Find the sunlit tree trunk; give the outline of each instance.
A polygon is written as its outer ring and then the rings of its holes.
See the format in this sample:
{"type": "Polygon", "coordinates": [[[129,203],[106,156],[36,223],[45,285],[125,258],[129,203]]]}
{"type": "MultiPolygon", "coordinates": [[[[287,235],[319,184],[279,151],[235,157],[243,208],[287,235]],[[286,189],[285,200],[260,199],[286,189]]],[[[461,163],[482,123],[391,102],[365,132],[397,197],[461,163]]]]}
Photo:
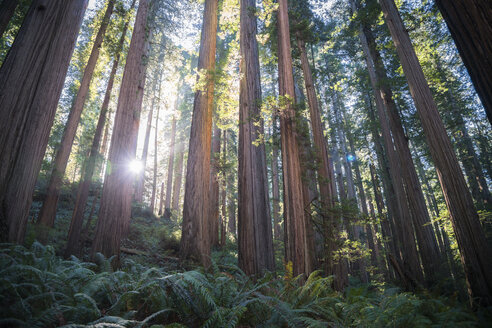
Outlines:
{"type": "Polygon", "coordinates": [[[213,72],[215,68],[215,62],[217,27],[217,20],[218,0],[205,0],[205,5],[198,64],[198,69],[201,79],[205,79],[205,84],[203,88],[195,93],[195,97],[189,147],[183,214],[183,219],[180,255],[181,260],[190,259],[199,260],[204,266],[208,267],[210,263],[210,243],[208,222],[207,217],[209,212],[210,162],[212,126],[212,118],[214,87],[213,72]]]}
{"type": "Polygon", "coordinates": [[[306,242],[305,219],[303,202],[301,170],[299,149],[296,140],[296,118],[294,105],[293,101],[295,96],[292,63],[287,0],[279,0],[278,19],[278,53],[279,75],[279,95],[281,98],[282,107],[280,113],[281,138],[284,197],[284,213],[286,261],[292,262],[294,275],[307,274],[305,261],[308,259],[305,246],[306,242]]]}
{"type": "Polygon", "coordinates": [[[109,168],[104,182],[98,219],[91,251],[93,257],[98,251],[108,257],[114,255],[119,256],[121,239],[128,230],[130,220],[132,195],[135,176],[129,169],[129,163],[135,160],[139,118],[142,104],[146,73],[150,33],[150,27],[148,23],[149,17],[151,0],[140,0],[134,26],[132,38],[128,52],[120,90],[108,160],[109,168]]]}
{"type": "Polygon", "coordinates": [[[79,256],[81,248],[79,244],[81,231],[84,217],[84,213],[95,170],[96,162],[101,155],[99,152],[103,130],[107,120],[106,119],[117,70],[129,22],[127,21],[124,26],[118,45],[118,49],[116,52],[108,82],[93,140],[89,156],[86,162],[84,171],[77,192],[75,207],[73,211],[68,237],[67,247],[65,251],[66,256],[73,254],[79,256]]]}
{"type": "Polygon", "coordinates": [[[165,184],[163,181],[161,184],[160,196],[159,201],[159,205],[158,216],[161,216],[163,214],[164,202],[164,190],[165,184]]]}
{"type": "MultiPolygon", "coordinates": [[[[175,153],[176,126],[176,118],[173,114],[171,132],[170,148],[169,151],[168,172],[167,177],[166,190],[164,210],[163,214],[164,218],[171,218],[171,201],[172,185],[174,169],[175,153]]],[[[176,108],[178,105],[178,100],[176,100],[176,108]]]]}
{"type": "Polygon", "coordinates": [[[489,248],[469,191],[450,141],[440,117],[437,108],[408,34],[393,0],[380,0],[381,7],[392,37],[413,97],[439,178],[458,244],[469,290],[471,303],[492,306],[492,254],[489,248]]]}
{"type": "Polygon", "coordinates": [[[241,59],[240,68],[241,72],[240,91],[239,127],[238,174],[238,250],[239,266],[246,274],[261,274],[265,271],[271,271],[275,270],[271,219],[270,212],[265,147],[263,142],[259,140],[264,133],[263,121],[261,117],[261,103],[262,97],[260,79],[260,66],[257,40],[256,4],[256,0],[240,0],[240,47],[241,59]]]}
{"type": "MultiPolygon", "coordinates": [[[[160,100],[157,105],[156,120],[155,124],[154,147],[154,156],[153,177],[152,190],[150,208],[151,213],[155,213],[155,209],[157,201],[157,192],[158,158],[158,128],[160,109],[160,100]]],[[[161,89],[161,83],[162,77],[159,77],[159,84],[158,99],[160,99],[161,89]]]]}
{"type": "MultiPolygon", "coordinates": [[[[279,152],[278,146],[275,140],[272,145],[272,160],[271,164],[272,178],[272,216],[273,222],[274,238],[277,240],[281,240],[282,236],[280,220],[280,198],[279,177],[278,160],[279,152]]],[[[276,139],[277,127],[277,121],[276,117],[273,121],[274,140],[276,139]]]]}
{"type": "MultiPolygon", "coordinates": [[[[222,169],[222,175],[220,189],[221,194],[220,199],[221,203],[220,232],[220,244],[222,248],[226,243],[226,233],[227,211],[227,207],[226,203],[227,197],[227,188],[226,181],[227,177],[225,169],[222,169]]],[[[226,130],[223,133],[222,153],[221,151],[222,157],[221,162],[226,164],[227,158],[227,143],[226,130]]]]}
{"type": "MultiPolygon", "coordinates": [[[[152,100],[150,109],[148,114],[144,142],[141,159],[142,163],[142,170],[137,178],[135,189],[135,201],[142,203],[143,201],[143,197],[145,186],[145,176],[147,165],[148,151],[150,143],[150,137],[152,125],[153,115],[155,105],[156,91],[156,86],[157,82],[155,81],[152,100]]],[[[157,69],[154,77],[157,77],[157,69]]]]}
{"type": "Polygon", "coordinates": [[[61,142],[54,161],[54,166],[52,171],[45,198],[38,217],[38,223],[47,226],[52,227],[55,221],[56,211],[60,190],[63,183],[63,179],[77,129],[89,90],[90,85],[99,56],[102,43],[113,11],[115,0],[109,0],[106,11],[94,42],[77,94],[72,107],[70,111],[61,142]]]}
{"type": "Polygon", "coordinates": [[[0,4],[0,36],[1,38],[6,29],[11,19],[15,12],[15,10],[18,4],[19,0],[3,0],[0,4]]]}
{"type": "Polygon", "coordinates": [[[84,12],[87,4],[87,0],[54,0],[50,1],[34,0],[31,5],[17,36],[0,70],[0,154],[0,241],[23,242],[34,187],[46,148],[57,105],[84,12]]]}
{"type": "Polygon", "coordinates": [[[486,111],[489,120],[492,125],[492,96],[490,90],[492,90],[492,16],[491,4],[489,0],[435,0],[436,3],[449,29],[457,47],[461,57],[470,75],[472,81],[486,111]]]}

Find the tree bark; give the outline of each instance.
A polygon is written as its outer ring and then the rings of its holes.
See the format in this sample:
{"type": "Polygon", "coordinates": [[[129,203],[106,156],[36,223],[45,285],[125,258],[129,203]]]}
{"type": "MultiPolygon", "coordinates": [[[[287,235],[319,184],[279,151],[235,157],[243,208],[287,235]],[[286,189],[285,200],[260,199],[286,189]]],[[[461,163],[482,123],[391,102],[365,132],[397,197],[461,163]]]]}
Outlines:
{"type": "MultiPolygon", "coordinates": [[[[274,237],[277,240],[281,240],[282,232],[280,221],[280,191],[279,184],[278,153],[278,146],[275,140],[272,145],[272,160],[271,164],[272,176],[272,210],[274,237]]],[[[273,123],[274,138],[276,141],[276,133],[277,127],[276,125],[277,119],[275,116],[273,123]]]]}
{"type": "MultiPolygon", "coordinates": [[[[155,85],[158,83],[154,81],[154,88],[153,96],[149,113],[148,113],[146,129],[141,159],[142,163],[142,171],[138,176],[135,188],[135,201],[141,203],[143,202],[143,196],[145,188],[145,176],[147,165],[148,151],[150,143],[150,137],[152,126],[153,114],[155,105],[156,89],[155,85]]],[[[155,72],[155,78],[157,75],[158,69],[155,72]]]]}
{"type": "Polygon", "coordinates": [[[103,130],[107,120],[107,114],[112,91],[117,70],[128,27],[129,22],[128,19],[123,28],[113,63],[106,90],[94,136],[89,156],[86,162],[84,171],[78,188],[76,201],[71,220],[70,230],[69,228],[67,247],[65,251],[66,258],[72,254],[79,256],[81,248],[80,245],[80,237],[84,216],[84,212],[92,183],[97,159],[102,155],[99,152],[103,130]]]}
{"type": "Polygon", "coordinates": [[[387,24],[393,39],[406,77],[409,84],[410,92],[414,100],[438,175],[453,226],[460,251],[470,296],[470,301],[474,304],[480,304],[486,306],[492,305],[492,254],[489,248],[469,191],[450,141],[440,117],[437,108],[408,34],[393,0],[379,0],[387,24]]]}
{"type": "MultiPolygon", "coordinates": [[[[175,151],[176,127],[176,117],[173,115],[172,121],[171,136],[169,155],[167,180],[166,195],[164,208],[164,212],[163,214],[164,218],[171,218],[171,202],[172,186],[174,169],[175,151]]],[[[176,108],[178,105],[178,100],[176,100],[176,108]]]]}
{"type": "Polygon", "coordinates": [[[129,163],[135,159],[138,128],[145,83],[147,58],[150,38],[148,21],[150,10],[151,0],[140,0],[121,85],[108,160],[110,164],[103,187],[99,215],[91,251],[92,257],[99,251],[107,257],[117,255],[119,261],[121,239],[128,230],[131,213],[132,194],[135,177],[128,169],[129,163]]]}
{"type": "Polygon", "coordinates": [[[472,81],[485,109],[489,121],[492,125],[492,96],[490,92],[492,88],[492,8],[488,0],[456,0],[452,1],[442,0],[435,0],[436,3],[451,33],[464,64],[468,71],[472,81]]]}
{"type": "Polygon", "coordinates": [[[163,181],[161,184],[161,189],[159,201],[159,207],[158,216],[161,216],[163,214],[164,202],[164,188],[165,184],[163,181]]]}
{"type": "MultiPolygon", "coordinates": [[[[155,213],[155,206],[157,201],[156,196],[157,198],[157,184],[158,164],[157,166],[158,160],[158,127],[160,108],[160,101],[157,105],[156,120],[155,124],[154,147],[154,158],[153,177],[152,190],[150,208],[151,213],[155,213]]],[[[161,88],[162,84],[162,76],[159,77],[158,99],[160,100],[161,88]]]]}
{"type": "Polygon", "coordinates": [[[3,0],[0,5],[0,38],[2,37],[9,23],[15,12],[15,10],[18,4],[19,0],[3,0]]]}
{"type": "Polygon", "coordinates": [[[101,47],[113,10],[115,1],[109,0],[102,22],[98,31],[81,81],[80,86],[67,120],[61,142],[54,161],[54,166],[52,171],[45,198],[38,217],[38,223],[49,227],[53,227],[55,219],[58,200],[61,187],[63,183],[63,179],[77,129],[88,93],[93,74],[98,60],[101,47]]]}
{"type": "Polygon", "coordinates": [[[190,259],[198,260],[207,268],[210,264],[210,237],[207,216],[209,212],[210,164],[212,121],[214,86],[213,73],[215,69],[215,62],[217,27],[217,20],[218,0],[205,0],[205,5],[198,64],[198,71],[206,81],[203,89],[196,92],[195,97],[189,147],[183,214],[182,235],[180,249],[180,256],[181,260],[190,259]]]}
{"type": "Polygon", "coordinates": [[[49,2],[34,0],[15,40],[0,70],[0,115],[1,119],[0,128],[0,241],[23,242],[34,187],[46,148],[57,105],[82,19],[88,0],[54,0],[49,2]]]}
{"type": "Polygon", "coordinates": [[[240,69],[241,73],[240,90],[239,128],[238,173],[238,249],[239,266],[247,275],[258,275],[275,269],[271,218],[269,201],[266,156],[264,144],[260,139],[264,132],[263,120],[261,116],[261,101],[260,66],[257,39],[256,0],[240,0],[240,50],[241,56],[240,69]]]}
{"type": "Polygon", "coordinates": [[[309,274],[306,270],[306,262],[309,257],[306,253],[305,241],[306,236],[302,186],[302,180],[300,164],[300,155],[296,139],[297,138],[295,109],[293,101],[295,96],[291,51],[288,11],[287,6],[287,0],[279,0],[278,19],[278,55],[279,77],[279,93],[282,104],[280,115],[281,137],[284,196],[284,210],[286,262],[292,262],[293,272],[295,276],[302,274],[309,274]]]}

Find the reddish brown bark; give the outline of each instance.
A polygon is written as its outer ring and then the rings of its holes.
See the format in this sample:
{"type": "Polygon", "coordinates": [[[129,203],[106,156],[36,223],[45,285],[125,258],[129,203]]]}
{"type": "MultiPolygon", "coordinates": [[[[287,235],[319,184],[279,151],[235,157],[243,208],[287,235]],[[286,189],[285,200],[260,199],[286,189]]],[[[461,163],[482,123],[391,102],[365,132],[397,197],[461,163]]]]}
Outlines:
{"type": "Polygon", "coordinates": [[[205,0],[204,20],[203,21],[198,66],[198,70],[205,80],[205,85],[203,89],[196,92],[195,97],[189,147],[183,214],[182,235],[180,249],[180,256],[181,260],[192,259],[200,261],[204,266],[208,267],[210,263],[210,235],[207,217],[209,212],[210,165],[212,118],[214,88],[213,73],[215,69],[215,62],[217,27],[217,20],[218,0],[205,0]]]}
{"type": "Polygon", "coordinates": [[[53,168],[43,204],[38,217],[38,223],[50,227],[54,224],[60,189],[63,183],[63,179],[77,129],[88,93],[93,74],[98,60],[101,47],[114,7],[114,0],[109,0],[106,11],[94,42],[77,94],[67,120],[61,142],[55,158],[53,168]]]}
{"type": "Polygon", "coordinates": [[[140,0],[126,63],[119,95],[108,161],[110,166],[107,173],[103,188],[99,213],[96,230],[91,252],[93,257],[98,251],[108,257],[114,255],[119,257],[121,240],[128,229],[130,219],[132,194],[135,177],[128,167],[129,163],[135,159],[137,135],[140,113],[143,97],[148,49],[150,36],[148,35],[149,27],[148,23],[149,5],[149,0],[140,0]]]}
{"type": "Polygon", "coordinates": [[[492,254],[489,248],[470,194],[460,167],[450,141],[438,112],[437,108],[408,34],[405,28],[395,4],[393,0],[380,0],[381,8],[392,37],[404,72],[408,82],[411,94],[414,100],[437,172],[460,251],[470,296],[470,301],[475,304],[492,305],[492,254]]]}
{"type": "Polygon", "coordinates": [[[302,187],[302,181],[300,163],[300,155],[296,139],[297,135],[295,119],[296,119],[295,110],[293,100],[295,96],[291,51],[288,11],[287,6],[287,0],[279,0],[278,19],[278,49],[279,83],[279,94],[283,103],[280,113],[281,136],[284,197],[284,213],[286,261],[293,263],[293,275],[307,274],[306,267],[306,262],[308,258],[306,251],[306,241],[305,220],[302,187]]]}
{"type": "Polygon", "coordinates": [[[46,148],[58,101],[87,2],[86,0],[58,0],[48,1],[34,0],[14,42],[0,70],[0,135],[0,241],[23,242],[28,213],[32,199],[32,194],[46,148]]]}
{"type": "Polygon", "coordinates": [[[256,38],[257,30],[256,15],[256,0],[240,0],[240,45],[241,59],[240,68],[241,72],[239,121],[238,180],[238,237],[239,251],[238,255],[240,268],[247,274],[260,274],[266,271],[273,271],[275,267],[274,260],[272,230],[269,202],[267,172],[265,148],[263,143],[255,144],[264,133],[263,122],[261,115],[261,100],[260,67],[257,42],[256,38]]]}

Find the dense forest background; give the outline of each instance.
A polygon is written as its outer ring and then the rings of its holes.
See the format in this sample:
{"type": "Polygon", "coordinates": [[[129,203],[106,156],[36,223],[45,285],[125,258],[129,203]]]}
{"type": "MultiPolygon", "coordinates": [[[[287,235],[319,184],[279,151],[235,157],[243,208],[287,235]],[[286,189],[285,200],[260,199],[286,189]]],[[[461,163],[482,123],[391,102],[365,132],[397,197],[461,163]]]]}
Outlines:
{"type": "Polygon", "coordinates": [[[486,0],[292,0],[0,0],[0,327],[489,327],[492,321],[492,19],[492,5],[486,0]]]}

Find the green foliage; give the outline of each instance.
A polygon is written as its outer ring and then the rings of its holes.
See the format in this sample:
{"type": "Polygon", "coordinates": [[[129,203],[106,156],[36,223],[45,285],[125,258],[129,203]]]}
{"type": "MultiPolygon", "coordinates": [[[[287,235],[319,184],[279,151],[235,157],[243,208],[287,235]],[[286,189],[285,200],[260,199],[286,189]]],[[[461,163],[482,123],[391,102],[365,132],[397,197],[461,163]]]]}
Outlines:
{"type": "Polygon", "coordinates": [[[223,327],[251,326],[264,327],[478,327],[477,318],[462,307],[445,299],[399,292],[396,288],[369,286],[351,287],[342,295],[331,290],[332,277],[322,277],[317,270],[303,283],[302,277],[287,276],[281,279],[269,273],[255,282],[242,273],[237,267],[214,262],[209,273],[199,268],[191,271],[170,273],[158,268],[150,268],[127,259],[120,271],[112,272],[110,260],[98,254],[96,263],[85,263],[74,257],[69,260],[64,260],[56,256],[52,246],[44,246],[36,242],[29,249],[16,245],[6,244],[0,245],[0,301],[0,326],[19,327],[48,327],[52,326],[75,327],[223,327]]]}

